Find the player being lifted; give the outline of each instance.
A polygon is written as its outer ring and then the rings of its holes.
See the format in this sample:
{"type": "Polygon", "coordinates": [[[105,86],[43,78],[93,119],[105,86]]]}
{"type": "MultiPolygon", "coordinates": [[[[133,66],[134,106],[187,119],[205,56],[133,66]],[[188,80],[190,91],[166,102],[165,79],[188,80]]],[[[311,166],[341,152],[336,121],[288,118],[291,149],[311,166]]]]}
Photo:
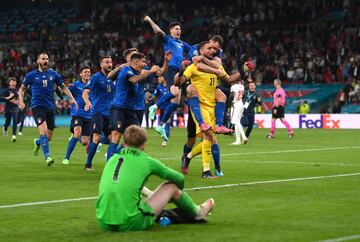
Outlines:
{"type": "Polygon", "coordinates": [[[167,81],[170,92],[164,95],[157,100],[156,104],[149,107],[149,118],[154,121],[157,109],[165,103],[171,100],[167,107],[166,107],[159,126],[155,130],[160,134],[163,139],[168,140],[165,129],[166,124],[175,110],[176,110],[180,103],[181,91],[178,87],[173,85],[174,79],[175,74],[179,72],[181,68],[184,57],[184,52],[188,53],[191,47],[190,45],[180,39],[181,33],[181,26],[179,22],[174,22],[169,25],[170,35],[166,35],[164,31],[156,24],[153,21],[149,16],[145,16],[144,21],[148,22],[151,26],[155,33],[160,35],[163,38],[164,52],[171,51],[172,55],[168,68],[164,75],[164,77],[167,81]]]}
{"type": "Polygon", "coordinates": [[[82,97],[85,102],[84,110],[87,111],[91,108],[92,138],[89,144],[88,149],[88,155],[85,166],[85,169],[89,171],[93,170],[92,165],[92,161],[94,156],[102,134],[104,134],[105,138],[110,139],[110,117],[109,119],[110,111],[110,106],[114,97],[115,90],[115,86],[113,81],[107,78],[108,73],[112,70],[112,60],[110,56],[102,56],[99,63],[102,70],[94,74],[86,85],[83,92],[82,97]],[[89,93],[91,97],[91,102],[89,97],[89,93]]]}
{"type": "Polygon", "coordinates": [[[275,78],[274,83],[275,91],[273,97],[274,99],[272,113],[271,128],[270,132],[267,136],[267,138],[271,139],[275,137],[276,123],[276,119],[280,119],[280,121],[284,124],[287,129],[289,138],[293,138],[294,137],[294,133],[291,127],[284,117],[285,109],[285,103],[286,105],[285,99],[286,97],[284,89],[281,86],[281,80],[275,78]]]}
{"type": "Polygon", "coordinates": [[[10,77],[8,81],[8,88],[5,90],[3,99],[5,100],[5,108],[4,112],[5,122],[3,128],[3,132],[4,136],[7,136],[8,134],[7,130],[10,125],[12,119],[12,142],[16,142],[16,134],[18,119],[19,108],[18,107],[18,92],[16,88],[17,82],[17,81],[14,77],[10,77]]]}
{"type": "Polygon", "coordinates": [[[84,65],[80,70],[80,80],[76,81],[73,83],[69,84],[68,88],[73,95],[78,104],[78,110],[73,103],[71,109],[71,114],[72,118],[71,122],[70,129],[72,136],[69,140],[67,149],[64,160],[61,162],[64,164],[69,164],[70,157],[79,139],[81,139],[80,141],[83,146],[87,146],[89,144],[90,136],[92,128],[91,123],[91,117],[90,110],[86,111],[84,110],[85,106],[85,102],[82,97],[82,94],[85,87],[90,78],[91,74],[90,67],[84,65]]]}
{"type": "Polygon", "coordinates": [[[100,225],[105,230],[118,231],[144,230],[153,226],[156,218],[162,213],[165,206],[170,202],[175,203],[176,206],[195,222],[202,220],[206,220],[207,216],[214,206],[214,200],[210,198],[199,206],[194,203],[189,195],[184,190],[184,178],[182,174],[164,165],[164,164],[144,153],[145,146],[147,139],[147,135],[145,130],[135,125],[131,125],[125,131],[124,136],[125,148],[122,149],[119,154],[115,154],[107,163],[102,174],[99,187],[99,196],[96,205],[96,217],[100,225]],[[150,175],[155,175],[168,181],[163,183],[152,193],[150,193],[146,200],[142,200],[140,194],[150,175]]]}
{"type": "Polygon", "coordinates": [[[25,107],[24,100],[24,93],[27,87],[31,86],[32,94],[32,104],[31,106],[35,122],[38,127],[40,135],[39,139],[34,139],[34,154],[37,156],[41,147],[43,151],[47,165],[50,166],[54,163],[54,159],[50,155],[49,141],[52,139],[53,133],[55,126],[55,117],[54,113],[55,108],[54,101],[54,86],[55,84],[62,89],[64,93],[70,97],[70,101],[78,108],[76,101],[69,90],[65,85],[60,75],[55,71],[49,67],[49,58],[47,53],[41,52],[37,57],[38,68],[26,74],[19,91],[19,107],[22,111],[25,107]]]}
{"type": "MultiPolygon", "coordinates": [[[[190,50],[188,55],[188,59],[191,63],[193,62],[198,70],[204,72],[208,73],[215,74],[219,77],[222,75],[222,71],[220,67],[221,63],[223,39],[220,35],[214,35],[209,41],[215,51],[215,55],[212,60],[205,57],[199,55],[199,44],[193,45],[190,50]]],[[[233,132],[233,130],[226,128],[223,124],[225,108],[226,96],[221,90],[218,85],[215,91],[216,103],[215,107],[216,125],[217,126],[213,127],[215,133],[222,134],[228,134],[233,132]]],[[[203,121],[200,110],[199,106],[199,102],[198,93],[195,87],[190,83],[186,89],[187,91],[187,95],[189,98],[189,105],[192,112],[195,118],[203,131],[207,131],[211,127],[203,121]]]]}
{"type": "MultiPolygon", "coordinates": [[[[189,162],[192,155],[196,156],[196,153],[189,154],[191,151],[196,139],[195,125],[190,111],[194,110],[194,116],[200,125],[203,122],[199,106],[198,93],[195,87],[191,84],[186,87],[189,106],[190,106],[187,130],[187,134],[188,138],[183,150],[182,163],[182,173],[187,174],[189,162]]],[[[209,59],[201,56],[199,56],[199,45],[197,44],[193,46],[189,52],[188,59],[194,62],[198,70],[214,74],[218,76],[222,74],[220,68],[221,62],[223,40],[221,36],[215,34],[209,41],[212,45],[215,51],[215,55],[213,59],[209,59]]],[[[216,126],[214,130],[215,133],[221,133],[226,134],[231,133],[234,131],[223,126],[226,97],[224,93],[221,90],[219,86],[217,86],[215,94],[216,100],[215,110],[216,122],[216,126]]],[[[220,151],[217,144],[212,144],[211,150],[215,166],[220,163],[220,151]]],[[[253,65],[249,62],[245,62],[241,69],[242,73],[247,73],[253,69],[253,65]]],[[[203,131],[207,129],[209,125],[203,125],[203,131]]],[[[215,172],[219,175],[222,175],[222,173],[215,172]]]]}
{"type": "MultiPolygon", "coordinates": [[[[215,107],[216,103],[215,94],[216,87],[218,83],[218,79],[217,75],[200,71],[196,68],[195,64],[191,64],[184,72],[180,71],[175,78],[175,84],[180,85],[191,79],[191,84],[195,87],[199,95],[200,111],[205,123],[208,123],[211,127],[215,127],[216,123],[215,116],[215,107]]],[[[217,144],[217,141],[212,129],[206,131],[202,131],[197,121],[194,119],[196,126],[196,134],[202,136],[203,141],[194,147],[192,151],[188,154],[193,157],[198,154],[202,153],[203,168],[203,172],[202,176],[205,178],[213,177],[213,176],[210,170],[210,152],[212,144],[217,144]]],[[[216,52],[212,45],[209,41],[204,41],[199,44],[200,51],[200,55],[205,58],[212,59],[216,52]]],[[[223,74],[219,79],[232,83],[240,78],[240,73],[238,72],[230,76],[225,71],[222,66],[219,67],[223,70],[223,74]]],[[[217,174],[221,176],[222,173],[219,162],[215,168],[217,174]]],[[[189,162],[190,158],[188,157],[187,163],[189,162]]]]}

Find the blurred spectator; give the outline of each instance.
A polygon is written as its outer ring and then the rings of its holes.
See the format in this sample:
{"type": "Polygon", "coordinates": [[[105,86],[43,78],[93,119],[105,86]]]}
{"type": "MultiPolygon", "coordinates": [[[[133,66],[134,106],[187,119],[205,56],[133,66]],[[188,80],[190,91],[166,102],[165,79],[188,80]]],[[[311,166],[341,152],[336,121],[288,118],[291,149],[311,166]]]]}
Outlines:
{"type": "Polygon", "coordinates": [[[309,114],[310,112],[310,105],[307,103],[306,99],[299,107],[299,112],[297,113],[302,114],[309,114]]]}

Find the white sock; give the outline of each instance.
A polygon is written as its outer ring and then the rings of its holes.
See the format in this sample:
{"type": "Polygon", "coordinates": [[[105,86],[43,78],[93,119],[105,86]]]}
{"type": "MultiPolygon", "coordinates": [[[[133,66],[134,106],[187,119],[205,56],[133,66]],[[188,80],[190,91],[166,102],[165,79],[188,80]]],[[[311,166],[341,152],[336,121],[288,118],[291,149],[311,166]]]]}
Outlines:
{"type": "Polygon", "coordinates": [[[239,126],[241,137],[243,141],[246,140],[247,140],[247,138],[243,129],[242,125],[240,123],[239,126]]]}
{"type": "Polygon", "coordinates": [[[239,124],[235,124],[235,130],[236,142],[239,143],[240,143],[240,138],[241,130],[240,132],[241,125],[239,124]]]}

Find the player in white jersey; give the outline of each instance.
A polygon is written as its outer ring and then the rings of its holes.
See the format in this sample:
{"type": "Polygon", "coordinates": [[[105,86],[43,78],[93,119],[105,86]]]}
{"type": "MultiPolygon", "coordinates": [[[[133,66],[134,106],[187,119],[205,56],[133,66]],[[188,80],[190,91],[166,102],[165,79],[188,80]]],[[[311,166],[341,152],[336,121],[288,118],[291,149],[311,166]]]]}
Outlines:
{"type": "Polygon", "coordinates": [[[235,130],[236,140],[233,144],[232,142],[231,145],[235,145],[246,144],[247,140],[248,140],[243,130],[242,126],[240,122],[244,109],[243,98],[244,90],[244,86],[240,83],[242,82],[238,82],[231,86],[231,91],[230,89],[231,94],[233,97],[233,102],[232,110],[231,123],[235,126],[235,130]]]}

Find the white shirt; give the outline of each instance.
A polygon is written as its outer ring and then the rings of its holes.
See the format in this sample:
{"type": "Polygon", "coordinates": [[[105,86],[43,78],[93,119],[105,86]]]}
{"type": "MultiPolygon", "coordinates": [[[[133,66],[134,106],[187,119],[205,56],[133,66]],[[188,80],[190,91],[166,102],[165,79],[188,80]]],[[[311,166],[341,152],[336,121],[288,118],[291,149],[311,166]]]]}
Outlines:
{"type": "Polygon", "coordinates": [[[234,96],[233,103],[240,101],[242,101],[242,98],[241,100],[240,95],[241,91],[243,96],[244,88],[245,87],[241,84],[240,83],[232,85],[230,90],[232,93],[233,91],[235,95],[234,96]]]}

